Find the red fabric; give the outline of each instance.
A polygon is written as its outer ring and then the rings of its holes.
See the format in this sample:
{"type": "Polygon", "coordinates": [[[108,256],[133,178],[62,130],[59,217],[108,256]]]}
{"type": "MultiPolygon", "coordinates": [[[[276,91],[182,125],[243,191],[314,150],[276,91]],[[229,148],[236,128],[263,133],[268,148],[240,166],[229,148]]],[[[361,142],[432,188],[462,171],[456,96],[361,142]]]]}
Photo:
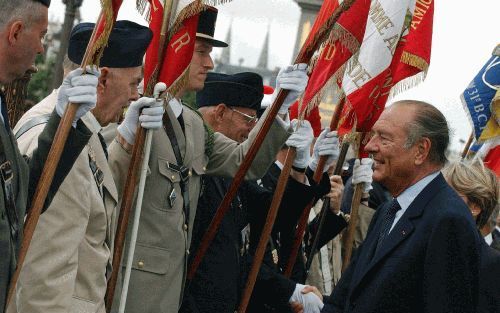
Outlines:
{"type": "MultiPolygon", "coordinates": [[[[303,102],[305,108],[322,89],[334,74],[338,71],[341,66],[345,64],[354,53],[346,48],[341,40],[337,40],[332,43],[327,44],[323,50],[310,76],[308,84],[304,93],[303,102]]],[[[357,0],[351,7],[351,8],[340,17],[337,23],[339,26],[349,33],[349,40],[356,40],[360,46],[364,36],[370,5],[370,0],[357,0]]]]}
{"type": "Polygon", "coordinates": [[[483,161],[484,161],[485,166],[489,168],[496,173],[497,176],[500,176],[500,145],[497,145],[497,146],[490,150],[486,156],[483,161]]]}
{"type": "MultiPolygon", "coordinates": [[[[320,135],[322,128],[321,123],[321,119],[319,109],[318,107],[315,107],[310,113],[309,115],[305,116],[305,119],[309,121],[312,127],[314,133],[314,137],[318,137],[320,135]]],[[[291,107],[289,112],[291,121],[292,120],[298,118],[298,107],[299,102],[297,100],[291,107]]]]}
{"type": "Polygon", "coordinates": [[[164,82],[170,88],[187,69],[191,61],[194,48],[199,15],[197,14],[183,20],[181,28],[174,34],[168,44],[163,60],[158,60],[159,43],[163,17],[163,7],[157,6],[158,10],[151,10],[151,18],[149,26],[153,33],[153,39],[146,53],[146,59],[144,69],[144,86],[147,86],[152,74],[159,63],[160,72],[158,78],[158,82],[164,82]]]}
{"type": "Polygon", "coordinates": [[[414,75],[422,71],[421,68],[410,65],[402,59],[403,53],[418,57],[430,65],[434,4],[434,0],[423,0],[417,1],[409,32],[399,41],[394,54],[391,65],[387,69],[357,90],[352,93],[348,96],[348,104],[344,108],[342,115],[344,119],[342,124],[339,128],[339,133],[344,134],[351,131],[354,126],[354,115],[357,119],[357,131],[368,132],[379,117],[385,107],[386,102],[389,96],[391,88],[397,83],[404,79],[414,75]]]}
{"type": "MultiPolygon", "coordinates": [[[[94,38],[93,44],[98,40],[99,40],[102,34],[106,27],[107,22],[103,15],[101,15],[98,21],[96,34],[94,38]]],[[[113,24],[115,23],[117,18],[118,12],[122,4],[123,0],[113,0],[111,6],[112,11],[113,9],[113,21],[112,19],[113,24]]],[[[110,8],[103,8],[103,10],[108,9],[110,8]]],[[[107,42],[107,39],[104,41],[107,42]]]]}
{"type": "Polygon", "coordinates": [[[303,46],[309,46],[313,40],[314,36],[327,20],[339,6],[338,0],[324,0],[319,12],[318,13],[314,23],[308,36],[305,41],[303,46]]]}

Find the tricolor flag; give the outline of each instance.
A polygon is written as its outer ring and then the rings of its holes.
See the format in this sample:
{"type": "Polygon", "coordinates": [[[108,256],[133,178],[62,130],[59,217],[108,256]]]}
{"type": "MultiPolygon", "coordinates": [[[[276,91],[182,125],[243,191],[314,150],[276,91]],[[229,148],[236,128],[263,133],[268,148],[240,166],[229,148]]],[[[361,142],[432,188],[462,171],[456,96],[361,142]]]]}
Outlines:
{"type": "Polygon", "coordinates": [[[358,54],[352,58],[347,66],[346,73],[341,84],[347,99],[342,115],[342,122],[339,128],[340,133],[346,133],[355,128],[359,131],[365,132],[369,131],[382,112],[390,94],[396,91],[401,91],[421,81],[424,77],[430,62],[430,56],[432,37],[433,7],[433,0],[403,0],[399,1],[385,0],[372,0],[368,21],[362,45],[358,54]],[[417,74],[421,75],[414,77],[409,77],[417,74]]]}
{"type": "MultiPolygon", "coordinates": [[[[153,39],[147,51],[144,71],[145,89],[151,91],[155,82],[150,83],[151,75],[158,74],[158,82],[163,82],[167,84],[169,94],[175,95],[187,80],[188,69],[194,49],[199,13],[206,8],[204,1],[198,0],[178,0],[176,7],[175,14],[172,15],[167,33],[166,48],[164,55],[163,60],[158,60],[160,38],[163,21],[164,5],[165,0],[148,0],[150,21],[149,26],[153,33],[153,39]]],[[[137,5],[144,10],[145,4],[137,5]]]]}

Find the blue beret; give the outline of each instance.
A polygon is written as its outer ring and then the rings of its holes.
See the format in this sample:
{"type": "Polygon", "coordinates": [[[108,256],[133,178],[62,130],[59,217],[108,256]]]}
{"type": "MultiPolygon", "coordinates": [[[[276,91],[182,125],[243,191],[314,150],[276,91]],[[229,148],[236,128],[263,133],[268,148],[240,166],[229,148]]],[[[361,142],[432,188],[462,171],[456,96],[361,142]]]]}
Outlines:
{"type": "Polygon", "coordinates": [[[247,72],[239,73],[231,75],[210,72],[207,76],[203,90],[197,92],[196,101],[198,107],[213,106],[223,103],[229,106],[244,107],[256,110],[260,109],[263,96],[263,81],[261,76],[255,73],[247,72]]]}
{"type": "Polygon", "coordinates": [[[51,0],[35,0],[33,1],[41,3],[47,7],[51,6],[50,5],[51,0]]]}
{"type": "MultiPolygon", "coordinates": [[[[104,49],[103,55],[100,61],[100,67],[121,68],[125,68],[142,66],[143,62],[143,57],[152,38],[152,33],[150,29],[146,27],[130,21],[122,20],[116,22],[108,40],[108,44],[104,49]]],[[[80,23],[74,27],[70,35],[68,50],[68,58],[73,62],[77,64],[81,64],[84,55],[95,25],[94,23],[80,23]]]]}

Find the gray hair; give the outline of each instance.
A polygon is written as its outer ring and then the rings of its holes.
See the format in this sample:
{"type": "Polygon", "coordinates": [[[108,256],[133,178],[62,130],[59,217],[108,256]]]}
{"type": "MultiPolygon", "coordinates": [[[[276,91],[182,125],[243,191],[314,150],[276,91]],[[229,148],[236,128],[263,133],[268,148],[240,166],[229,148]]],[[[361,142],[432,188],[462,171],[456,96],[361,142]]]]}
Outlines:
{"type": "Polygon", "coordinates": [[[413,107],[415,114],[414,120],[407,125],[407,139],[403,147],[407,149],[411,147],[415,144],[422,138],[427,138],[431,141],[431,145],[429,153],[429,160],[434,163],[443,166],[447,163],[446,153],[449,143],[449,128],[445,117],[439,110],[430,104],[422,101],[410,100],[405,100],[394,103],[394,105],[403,105],[413,107]]]}
{"type": "Polygon", "coordinates": [[[43,4],[32,0],[0,0],[0,8],[2,8],[2,13],[0,16],[0,28],[4,27],[10,22],[14,20],[21,20],[26,23],[27,27],[31,26],[33,21],[37,21],[40,17],[40,8],[43,8],[43,4]]]}
{"type": "Polygon", "coordinates": [[[489,218],[487,223],[491,229],[494,229],[496,225],[496,223],[499,213],[500,209],[498,203],[495,208],[492,212],[489,218]]]}

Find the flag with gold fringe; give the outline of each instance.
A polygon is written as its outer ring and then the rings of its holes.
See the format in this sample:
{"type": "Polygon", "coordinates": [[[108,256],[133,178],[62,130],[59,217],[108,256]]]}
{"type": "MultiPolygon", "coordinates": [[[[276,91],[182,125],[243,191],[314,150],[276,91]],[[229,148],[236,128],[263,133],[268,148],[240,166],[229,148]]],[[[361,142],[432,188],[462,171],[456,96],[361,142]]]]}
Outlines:
{"type": "Polygon", "coordinates": [[[96,29],[95,35],[91,38],[91,42],[89,43],[91,48],[89,56],[90,56],[88,64],[83,65],[88,65],[92,64],[99,65],[99,61],[102,56],[103,51],[107,44],[109,36],[112,30],[117,18],[118,12],[122,4],[123,0],[101,0],[102,9],[101,12],[96,29]]]}
{"type": "Polygon", "coordinates": [[[152,91],[155,83],[150,79],[157,74],[157,82],[164,82],[167,86],[169,94],[174,95],[187,83],[189,66],[194,49],[199,13],[206,9],[208,5],[214,5],[231,1],[229,0],[178,0],[174,6],[175,12],[170,20],[170,24],[166,33],[167,37],[165,43],[163,59],[159,60],[159,47],[163,21],[164,10],[164,4],[166,0],[138,0],[137,4],[138,10],[142,13],[147,15],[149,20],[149,26],[153,33],[153,39],[147,51],[144,71],[145,91],[152,91]]]}
{"type": "Polygon", "coordinates": [[[461,98],[464,109],[472,125],[475,139],[480,143],[493,138],[500,136],[500,95],[498,91],[500,87],[500,44],[494,50],[490,58],[479,72],[470,83],[462,94],[461,98]]]}
{"type": "Polygon", "coordinates": [[[357,0],[348,11],[341,16],[333,28],[328,39],[323,45],[317,57],[313,59],[310,65],[310,78],[306,89],[301,99],[301,114],[308,116],[311,111],[320,104],[326,90],[333,88],[338,92],[338,80],[344,76],[345,64],[359,49],[364,35],[371,0],[357,0]]]}
{"type": "Polygon", "coordinates": [[[364,39],[358,55],[351,59],[342,82],[347,101],[342,114],[342,121],[339,129],[341,133],[346,133],[355,128],[359,131],[365,132],[369,131],[382,112],[390,95],[394,95],[415,85],[422,81],[425,77],[430,61],[434,4],[434,0],[416,0],[394,1],[374,0],[372,3],[364,39]]]}

